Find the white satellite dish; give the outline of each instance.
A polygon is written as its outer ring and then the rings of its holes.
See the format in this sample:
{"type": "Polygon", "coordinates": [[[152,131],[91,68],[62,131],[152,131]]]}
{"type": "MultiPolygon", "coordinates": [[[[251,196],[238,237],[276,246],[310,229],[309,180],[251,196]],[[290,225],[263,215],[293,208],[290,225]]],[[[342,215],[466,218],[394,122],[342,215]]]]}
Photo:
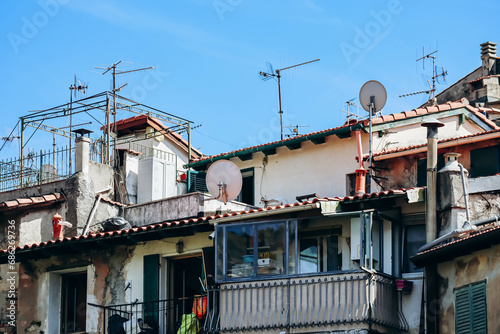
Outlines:
{"type": "Polygon", "coordinates": [[[40,180],[44,182],[51,181],[55,181],[59,179],[59,176],[56,168],[52,165],[48,164],[44,164],[40,169],[39,176],[40,180]]]}
{"type": "Polygon", "coordinates": [[[240,193],[242,186],[242,176],[238,167],[232,162],[228,160],[219,160],[211,165],[207,171],[206,182],[207,187],[211,195],[216,199],[225,203],[236,198],[240,193]]]}
{"type": "Polygon", "coordinates": [[[359,100],[362,106],[366,111],[370,112],[370,106],[372,102],[372,96],[373,100],[374,107],[372,113],[380,111],[385,105],[387,98],[387,93],[385,87],[379,82],[375,80],[370,80],[365,83],[362,87],[359,94],[359,100]]]}

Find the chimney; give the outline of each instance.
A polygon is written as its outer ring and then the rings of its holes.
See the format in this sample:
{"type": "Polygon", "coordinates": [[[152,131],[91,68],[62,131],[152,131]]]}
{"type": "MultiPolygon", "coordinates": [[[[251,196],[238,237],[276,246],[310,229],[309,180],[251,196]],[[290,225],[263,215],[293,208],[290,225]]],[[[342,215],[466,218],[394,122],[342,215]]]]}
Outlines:
{"type": "Polygon", "coordinates": [[[498,44],[491,42],[486,42],[481,44],[481,48],[482,70],[482,76],[487,76],[497,74],[495,66],[497,58],[496,51],[497,47],[495,46],[498,44]]]}
{"type": "Polygon", "coordinates": [[[84,135],[89,135],[92,131],[85,129],[78,129],[73,131],[77,136],[75,140],[76,147],[75,152],[75,172],[80,172],[89,173],[89,145],[91,141],[90,138],[84,135]]]}
{"type": "Polygon", "coordinates": [[[445,158],[447,162],[444,168],[438,172],[438,182],[439,186],[438,197],[438,208],[440,216],[440,230],[439,235],[441,236],[462,227],[467,219],[467,202],[466,198],[468,194],[468,171],[463,168],[458,162],[459,153],[446,153],[445,158]],[[463,172],[463,180],[462,177],[462,170],[463,172]]]}
{"type": "Polygon", "coordinates": [[[497,43],[489,42],[485,42],[480,45],[481,47],[481,59],[486,59],[490,57],[497,57],[496,53],[497,47],[496,48],[497,43]]]}
{"type": "Polygon", "coordinates": [[[437,237],[437,203],[436,196],[437,174],[437,160],[438,128],[445,125],[432,117],[420,125],[427,128],[427,178],[426,201],[426,242],[428,243],[434,241],[437,237]]]}

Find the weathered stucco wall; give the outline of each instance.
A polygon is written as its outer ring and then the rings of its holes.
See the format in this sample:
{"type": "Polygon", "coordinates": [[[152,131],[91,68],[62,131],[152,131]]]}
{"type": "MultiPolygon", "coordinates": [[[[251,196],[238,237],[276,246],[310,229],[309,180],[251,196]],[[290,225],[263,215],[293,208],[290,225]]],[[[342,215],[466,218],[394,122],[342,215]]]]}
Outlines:
{"type": "MultiPolygon", "coordinates": [[[[18,332],[27,333],[59,333],[61,292],[60,280],[62,275],[74,272],[87,271],[87,302],[99,305],[109,305],[126,303],[136,299],[143,301],[143,259],[145,255],[159,254],[164,258],[175,257],[179,256],[175,249],[175,244],[181,239],[184,243],[184,251],[182,255],[199,255],[203,247],[213,246],[213,241],[208,238],[209,232],[197,234],[193,236],[169,238],[130,245],[110,246],[109,248],[89,249],[82,244],[75,244],[74,248],[80,248],[81,252],[77,254],[62,254],[45,259],[25,261],[19,267],[19,284],[18,303],[19,307],[18,320],[18,332]],[[125,291],[127,283],[131,284],[130,288],[125,291]]],[[[88,305],[86,314],[87,320],[87,332],[92,334],[103,333],[103,314],[100,308],[88,305]]],[[[165,299],[166,281],[166,269],[163,265],[161,269],[160,290],[164,293],[161,297],[165,299]]],[[[0,279],[0,288],[4,283],[0,279]]]]}
{"type": "Polygon", "coordinates": [[[488,333],[500,333],[500,299],[500,244],[487,249],[474,252],[470,255],[459,257],[453,260],[442,263],[438,265],[438,289],[440,296],[439,326],[441,334],[455,333],[455,318],[454,289],[465,285],[486,279],[487,321],[488,329],[488,333]]]}

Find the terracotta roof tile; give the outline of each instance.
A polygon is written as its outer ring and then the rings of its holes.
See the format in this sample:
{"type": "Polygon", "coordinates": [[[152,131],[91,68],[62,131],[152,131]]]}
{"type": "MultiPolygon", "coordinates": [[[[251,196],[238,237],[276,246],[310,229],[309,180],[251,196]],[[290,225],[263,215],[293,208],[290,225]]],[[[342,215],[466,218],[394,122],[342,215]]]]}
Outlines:
{"type": "Polygon", "coordinates": [[[5,204],[6,207],[15,207],[19,205],[18,201],[16,200],[12,200],[14,201],[6,201],[1,204],[5,204]]]}
{"type": "Polygon", "coordinates": [[[33,203],[32,199],[30,198],[20,198],[18,200],[17,198],[17,202],[20,204],[18,205],[28,205],[33,203]]]}
{"type": "MultiPolygon", "coordinates": [[[[424,144],[412,145],[390,149],[382,151],[374,152],[372,157],[377,157],[395,153],[407,151],[419,148],[426,147],[427,145],[425,142],[424,144]]],[[[454,141],[461,140],[474,137],[479,137],[495,133],[498,133],[498,137],[500,137],[500,127],[495,130],[487,131],[485,132],[467,135],[466,136],[449,138],[444,140],[438,140],[438,150],[439,148],[439,144],[442,144],[454,141]]],[[[464,146],[465,145],[470,143],[464,142],[464,146]]]]}
{"type": "Polygon", "coordinates": [[[51,195],[45,195],[42,197],[46,200],[44,201],[53,201],[57,199],[55,195],[53,194],[49,194],[51,195]]]}
{"type": "MultiPolygon", "coordinates": [[[[208,222],[210,220],[227,217],[238,216],[243,216],[247,214],[255,212],[272,211],[290,207],[299,207],[319,202],[332,201],[338,201],[345,202],[360,199],[367,199],[388,196],[395,194],[403,194],[408,190],[416,188],[411,188],[409,189],[402,189],[386,191],[358,196],[335,197],[331,198],[315,198],[313,200],[264,208],[254,209],[239,212],[227,213],[220,215],[209,216],[175,221],[164,222],[138,227],[134,227],[126,230],[90,233],[88,235],[84,235],[64,238],[61,240],[52,240],[44,242],[26,245],[21,247],[17,247],[16,251],[21,250],[25,250],[41,248],[50,245],[61,243],[73,242],[80,240],[96,239],[144,232],[177,226],[208,222]]],[[[0,250],[0,255],[4,255],[8,253],[8,249],[0,250]]]]}
{"type": "Polygon", "coordinates": [[[500,229],[500,225],[492,227],[490,226],[473,231],[468,234],[466,232],[466,236],[462,237],[450,242],[445,243],[419,253],[415,256],[419,256],[424,254],[431,253],[439,249],[445,248],[454,244],[457,244],[480,236],[500,229]]]}
{"type": "Polygon", "coordinates": [[[48,204],[64,200],[60,193],[54,193],[52,194],[44,195],[40,197],[35,197],[19,198],[7,201],[1,202],[0,205],[0,209],[3,211],[11,209],[15,209],[20,207],[24,207],[37,205],[39,206],[44,204],[48,204]]]}
{"type": "Polygon", "coordinates": [[[451,108],[452,107],[448,104],[440,104],[442,105],[438,105],[437,107],[439,111],[441,111],[450,110],[451,108]]]}

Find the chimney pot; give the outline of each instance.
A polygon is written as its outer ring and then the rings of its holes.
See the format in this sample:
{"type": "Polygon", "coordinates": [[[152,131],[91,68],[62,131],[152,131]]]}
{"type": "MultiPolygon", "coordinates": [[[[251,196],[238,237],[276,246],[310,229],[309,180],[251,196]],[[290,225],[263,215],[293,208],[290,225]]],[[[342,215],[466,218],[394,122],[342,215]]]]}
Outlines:
{"type": "Polygon", "coordinates": [[[496,48],[497,43],[489,42],[485,42],[480,45],[481,47],[481,59],[485,59],[490,57],[494,57],[498,56],[496,54],[497,46],[496,48]]]}

